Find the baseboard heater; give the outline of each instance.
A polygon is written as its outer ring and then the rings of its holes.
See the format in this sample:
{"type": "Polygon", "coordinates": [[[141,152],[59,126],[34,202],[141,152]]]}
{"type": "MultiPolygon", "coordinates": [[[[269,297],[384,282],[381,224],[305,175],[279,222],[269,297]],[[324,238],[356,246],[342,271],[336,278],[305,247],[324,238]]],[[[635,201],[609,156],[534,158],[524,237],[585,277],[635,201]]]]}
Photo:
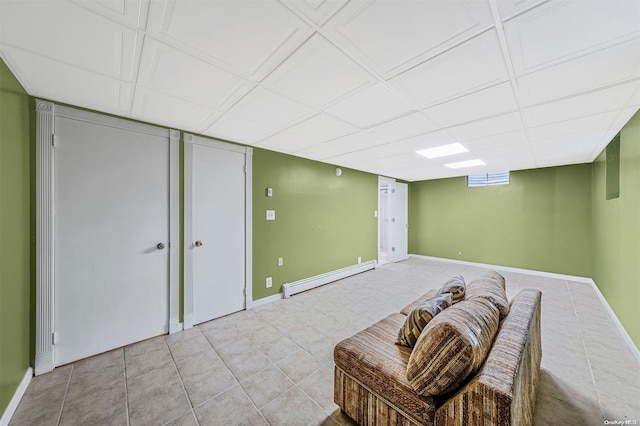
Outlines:
{"type": "Polygon", "coordinates": [[[295,294],[315,288],[319,286],[363,272],[375,268],[376,264],[375,260],[369,261],[347,267],[300,280],[290,283],[283,284],[283,298],[287,298],[295,294]]]}

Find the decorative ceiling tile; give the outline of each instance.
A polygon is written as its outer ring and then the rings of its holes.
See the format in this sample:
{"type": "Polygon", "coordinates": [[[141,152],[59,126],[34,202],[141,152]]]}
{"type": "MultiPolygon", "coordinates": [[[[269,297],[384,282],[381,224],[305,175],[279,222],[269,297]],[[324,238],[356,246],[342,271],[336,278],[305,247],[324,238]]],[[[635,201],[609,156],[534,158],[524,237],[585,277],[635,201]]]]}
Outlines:
{"type": "Polygon", "coordinates": [[[574,1],[548,2],[505,23],[504,28],[510,49],[515,71],[518,76],[552,65],[582,56],[589,52],[609,44],[627,40],[631,37],[640,37],[640,1],[624,1],[618,2],[602,0],[604,1],[574,1]]]}
{"type": "Polygon", "coordinates": [[[3,54],[13,70],[20,76],[21,82],[30,95],[55,100],[73,105],[128,117],[132,93],[132,85],[126,82],[78,68],[40,56],[28,53],[21,50],[5,47],[3,50],[3,54]]]}
{"type": "Polygon", "coordinates": [[[373,76],[364,70],[351,59],[321,36],[316,34],[312,37],[262,82],[263,85],[308,105],[319,108],[327,104],[338,100],[374,82],[373,76]]]}
{"type": "Polygon", "coordinates": [[[220,109],[228,107],[249,91],[251,84],[247,81],[219,68],[163,44],[147,36],[145,40],[138,78],[138,83],[159,92],[163,92],[190,102],[213,108],[220,109]]]}
{"type": "Polygon", "coordinates": [[[327,142],[319,144],[298,152],[296,154],[306,158],[323,160],[340,155],[358,151],[376,146],[385,144],[386,142],[374,136],[367,132],[363,131],[327,142]]]}
{"type": "Polygon", "coordinates": [[[414,98],[418,104],[424,107],[479,90],[508,80],[507,70],[504,64],[497,35],[495,30],[490,30],[466,42],[393,78],[391,82],[408,96],[414,98]]]}
{"type": "Polygon", "coordinates": [[[234,115],[255,122],[260,123],[271,128],[278,129],[283,127],[307,116],[313,115],[314,111],[305,106],[258,86],[252,90],[228,111],[234,115]]]}
{"type": "Polygon", "coordinates": [[[522,120],[519,111],[480,120],[465,124],[448,128],[448,131],[462,140],[471,140],[518,131],[524,128],[522,120]]]}
{"type": "Polygon", "coordinates": [[[379,84],[365,89],[323,110],[335,116],[360,128],[364,129],[392,120],[408,113],[413,110],[412,105],[408,102],[392,92],[382,84],[379,84]]]}
{"type": "Polygon", "coordinates": [[[272,70],[311,34],[311,28],[284,6],[276,1],[186,1],[166,0],[152,3],[149,21],[148,30],[210,57],[231,68],[259,80],[272,70]]]}
{"type": "Polygon", "coordinates": [[[226,113],[211,126],[202,133],[208,136],[240,143],[253,144],[266,137],[270,134],[274,133],[274,130],[262,124],[226,113]]]}
{"type": "Polygon", "coordinates": [[[214,119],[220,115],[218,111],[158,92],[139,87],[136,89],[131,117],[156,124],[162,124],[174,127],[178,127],[188,131],[199,132],[208,127],[214,119]],[[168,108],[174,111],[172,117],[167,117],[165,112],[168,108]]]}
{"type": "Polygon", "coordinates": [[[281,0],[283,4],[285,4],[298,13],[304,16],[318,25],[322,25],[338,11],[348,0],[281,0]]]}
{"type": "Polygon", "coordinates": [[[518,106],[515,99],[510,83],[503,83],[487,89],[481,90],[460,98],[452,100],[424,110],[426,114],[446,126],[451,126],[517,110],[518,106]]]}
{"type": "Polygon", "coordinates": [[[382,138],[389,141],[395,141],[436,130],[440,127],[438,126],[419,112],[416,112],[396,119],[370,129],[373,133],[382,138]]]}
{"type": "Polygon", "coordinates": [[[137,38],[136,31],[92,12],[75,4],[64,1],[3,1],[0,10],[0,40],[3,45],[17,48],[82,69],[112,77],[130,81],[132,77],[137,38]]]}
{"type": "Polygon", "coordinates": [[[388,78],[446,50],[490,27],[493,22],[488,2],[469,2],[442,0],[430,1],[369,1],[350,2],[324,26],[330,35],[348,47],[349,51],[373,67],[384,77],[388,78]]]}
{"type": "Polygon", "coordinates": [[[149,0],[69,0],[82,7],[93,10],[96,13],[118,21],[125,24],[145,30],[149,6],[149,0]]]}

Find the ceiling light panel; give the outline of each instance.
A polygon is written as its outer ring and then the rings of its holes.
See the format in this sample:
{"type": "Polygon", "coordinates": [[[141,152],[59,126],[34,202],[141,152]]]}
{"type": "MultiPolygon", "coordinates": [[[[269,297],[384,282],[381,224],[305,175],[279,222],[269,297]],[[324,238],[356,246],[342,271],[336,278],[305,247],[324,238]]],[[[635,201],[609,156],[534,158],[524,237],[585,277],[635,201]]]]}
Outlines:
{"type": "Polygon", "coordinates": [[[619,2],[609,1],[565,1],[563,2],[548,2],[505,23],[504,28],[512,56],[515,71],[518,76],[564,61],[580,56],[601,46],[640,35],[640,1],[623,1],[619,2]]]}
{"type": "Polygon", "coordinates": [[[342,7],[349,0],[306,0],[302,1],[296,0],[280,0],[291,9],[304,16],[319,25],[322,25],[342,7]]]}
{"type": "Polygon", "coordinates": [[[487,87],[508,80],[508,76],[495,30],[490,30],[464,43],[393,78],[391,82],[406,94],[415,99],[420,105],[424,107],[487,87]]]}
{"type": "Polygon", "coordinates": [[[59,101],[82,107],[128,117],[132,93],[132,85],[126,82],[88,71],[19,50],[4,47],[3,54],[14,71],[20,78],[21,82],[25,82],[24,87],[30,95],[59,101]],[[86,94],[91,94],[90,98],[86,94]]]}
{"type": "Polygon", "coordinates": [[[417,153],[421,155],[430,159],[453,155],[467,152],[469,151],[465,147],[458,143],[453,143],[455,144],[450,144],[417,151],[417,153]]]}
{"type": "Polygon", "coordinates": [[[304,41],[312,32],[311,28],[284,6],[274,1],[166,1],[152,2],[148,27],[148,31],[179,44],[180,48],[187,47],[206,55],[235,70],[257,79],[262,78],[304,41]]]}
{"type": "Polygon", "coordinates": [[[479,159],[472,159],[474,160],[469,160],[458,162],[444,164],[444,166],[449,168],[452,169],[458,169],[462,168],[475,167],[485,165],[485,162],[479,159]]]}
{"type": "Polygon", "coordinates": [[[226,113],[207,129],[203,131],[204,134],[213,137],[241,143],[253,144],[275,132],[272,128],[256,122],[226,113]]]}
{"type": "Polygon", "coordinates": [[[450,126],[516,110],[518,106],[514,97],[510,83],[504,83],[474,93],[424,110],[428,116],[432,117],[446,126],[450,126]]]}
{"type": "Polygon", "coordinates": [[[389,141],[395,141],[407,138],[413,136],[437,130],[439,126],[419,112],[416,112],[403,117],[401,117],[370,129],[378,136],[389,141]]]}
{"type": "Polygon", "coordinates": [[[136,50],[136,31],[98,15],[74,4],[63,1],[44,2],[38,1],[2,1],[1,5],[0,22],[0,41],[3,45],[16,47],[44,57],[53,58],[57,61],[83,69],[129,81],[132,77],[134,57],[136,50]]]}
{"type": "Polygon", "coordinates": [[[488,2],[466,2],[442,0],[438,1],[403,1],[399,2],[383,1],[365,1],[351,2],[326,24],[325,28],[331,36],[347,46],[351,52],[372,66],[382,75],[388,78],[413,66],[477,34],[492,25],[492,18],[488,2]]]}
{"type": "Polygon", "coordinates": [[[360,128],[367,128],[393,119],[403,115],[412,110],[412,106],[403,99],[399,97],[381,84],[361,90],[355,94],[350,96],[334,105],[325,109],[325,111],[335,116],[360,128]]]}
{"type": "Polygon", "coordinates": [[[251,86],[249,82],[219,68],[163,44],[147,36],[144,45],[138,79],[138,83],[148,87],[197,104],[219,109],[224,109],[232,104],[248,92],[251,86]]]}
{"type": "Polygon", "coordinates": [[[330,102],[338,100],[373,82],[373,77],[325,39],[321,36],[316,34],[302,46],[262,82],[263,85],[308,105],[319,108],[330,102]]]}
{"type": "Polygon", "coordinates": [[[212,109],[198,105],[164,94],[147,89],[137,88],[135,94],[131,117],[156,124],[164,123],[164,125],[176,127],[195,132],[199,132],[207,128],[220,113],[212,109]],[[167,116],[166,111],[173,108],[173,115],[167,116]]]}
{"type": "Polygon", "coordinates": [[[305,106],[259,86],[255,88],[228,111],[233,114],[251,121],[257,122],[275,129],[279,129],[293,122],[313,114],[313,111],[305,106]]]}

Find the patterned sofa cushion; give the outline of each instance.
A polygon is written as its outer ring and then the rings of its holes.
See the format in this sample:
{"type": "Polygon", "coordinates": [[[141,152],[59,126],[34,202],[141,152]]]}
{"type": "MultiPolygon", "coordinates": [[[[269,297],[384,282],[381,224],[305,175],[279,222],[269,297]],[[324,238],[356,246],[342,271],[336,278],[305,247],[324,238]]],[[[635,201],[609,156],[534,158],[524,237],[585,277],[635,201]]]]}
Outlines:
{"type": "Polygon", "coordinates": [[[496,271],[491,271],[468,283],[466,291],[466,299],[469,300],[476,298],[485,298],[495,305],[498,309],[500,313],[500,319],[504,318],[509,313],[509,302],[506,295],[506,286],[504,277],[496,271]]]}
{"type": "Polygon", "coordinates": [[[407,315],[416,307],[428,300],[432,298],[437,295],[436,294],[437,290],[433,289],[427,292],[403,308],[400,312],[402,314],[406,316],[407,315]]]}
{"type": "Polygon", "coordinates": [[[452,293],[452,303],[454,304],[464,300],[465,296],[466,286],[463,276],[458,276],[452,278],[443,284],[436,294],[439,295],[446,293],[452,293]]]}
{"type": "Polygon", "coordinates": [[[454,390],[462,384],[464,380],[479,369],[490,350],[499,325],[499,311],[487,298],[477,298],[470,300],[465,300],[446,309],[432,320],[422,332],[409,359],[407,367],[407,379],[418,395],[433,396],[442,395],[454,390]]]}
{"type": "Polygon", "coordinates": [[[336,368],[341,370],[375,395],[383,397],[387,403],[419,424],[433,424],[436,403],[433,398],[419,396],[411,386],[406,377],[407,363],[411,354],[412,349],[394,344],[398,330],[402,325],[406,316],[395,313],[354,335],[338,343],[334,349],[334,359],[336,368]]]}
{"type": "Polygon", "coordinates": [[[414,347],[422,331],[425,327],[434,317],[445,309],[452,305],[454,296],[450,293],[445,293],[440,295],[432,297],[414,308],[407,316],[397,335],[396,344],[405,346],[410,348],[414,347]]]}

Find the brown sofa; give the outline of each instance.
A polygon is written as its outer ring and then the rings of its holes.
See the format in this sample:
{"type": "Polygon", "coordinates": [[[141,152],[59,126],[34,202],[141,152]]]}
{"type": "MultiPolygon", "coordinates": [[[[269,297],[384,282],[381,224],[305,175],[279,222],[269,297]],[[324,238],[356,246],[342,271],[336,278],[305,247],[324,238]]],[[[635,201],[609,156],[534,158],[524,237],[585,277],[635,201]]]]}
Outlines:
{"type": "Polygon", "coordinates": [[[407,365],[413,349],[395,344],[398,331],[403,324],[406,316],[419,302],[434,295],[436,290],[429,292],[398,313],[393,314],[362,331],[338,343],[334,351],[335,368],[334,387],[334,400],[344,413],[361,425],[528,425],[532,422],[541,358],[540,310],[541,294],[539,290],[525,289],[518,293],[510,302],[509,314],[501,321],[490,351],[479,371],[454,391],[446,395],[433,397],[418,395],[407,379],[407,365]]]}

